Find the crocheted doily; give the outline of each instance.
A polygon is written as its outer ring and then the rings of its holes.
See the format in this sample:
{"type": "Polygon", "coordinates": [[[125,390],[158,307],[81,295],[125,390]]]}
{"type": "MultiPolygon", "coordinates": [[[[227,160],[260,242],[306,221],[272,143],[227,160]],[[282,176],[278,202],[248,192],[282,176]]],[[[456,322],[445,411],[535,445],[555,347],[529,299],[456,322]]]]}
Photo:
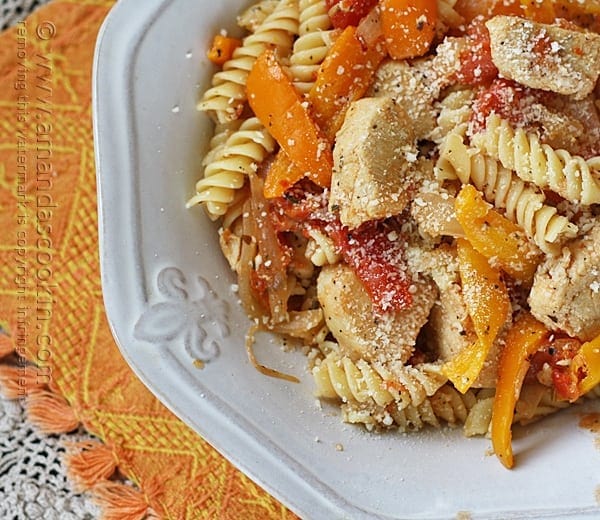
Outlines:
{"type": "Polygon", "coordinates": [[[0,518],[4,520],[91,520],[99,517],[99,510],[89,499],[75,493],[71,487],[61,462],[62,457],[65,452],[64,440],[77,441],[89,439],[89,435],[84,434],[56,435],[46,435],[40,434],[26,422],[25,411],[20,402],[0,398],[0,518]]]}
{"type": "Polygon", "coordinates": [[[25,17],[37,7],[48,2],[50,0],[0,0],[0,30],[3,30],[25,17]]]}

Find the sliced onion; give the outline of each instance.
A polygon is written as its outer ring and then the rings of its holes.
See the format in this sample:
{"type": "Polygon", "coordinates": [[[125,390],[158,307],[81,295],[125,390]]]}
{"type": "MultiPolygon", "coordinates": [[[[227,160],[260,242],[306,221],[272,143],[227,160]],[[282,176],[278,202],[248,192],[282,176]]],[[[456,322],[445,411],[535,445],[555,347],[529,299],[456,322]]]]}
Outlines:
{"type": "Polygon", "coordinates": [[[362,19],[357,28],[356,35],[359,40],[365,48],[374,48],[379,40],[383,40],[384,37],[381,23],[379,7],[375,6],[367,16],[362,19]]]}

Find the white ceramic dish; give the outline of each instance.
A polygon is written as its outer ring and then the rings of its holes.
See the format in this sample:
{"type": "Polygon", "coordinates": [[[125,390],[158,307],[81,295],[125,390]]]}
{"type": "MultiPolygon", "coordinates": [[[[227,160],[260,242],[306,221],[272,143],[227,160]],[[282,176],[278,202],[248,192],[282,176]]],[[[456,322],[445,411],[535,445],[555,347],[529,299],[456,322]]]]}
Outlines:
{"type": "Polygon", "coordinates": [[[305,519],[364,518],[452,518],[465,511],[473,518],[599,518],[598,498],[600,481],[600,454],[592,434],[577,427],[581,407],[515,432],[516,469],[507,472],[489,452],[488,439],[464,439],[460,431],[432,431],[409,435],[373,435],[341,423],[336,408],[317,408],[305,362],[300,354],[283,352],[277,339],[262,335],[255,350],[262,361],[302,379],[298,385],[262,376],[247,361],[243,338],[249,323],[230,289],[235,280],[218,248],[215,225],[208,220],[201,209],[184,210],[184,202],[191,194],[210,132],[209,121],[194,110],[199,93],[208,84],[211,70],[204,53],[213,34],[222,27],[233,28],[235,16],[247,2],[238,0],[120,0],[109,16],[99,36],[94,69],[94,102],[99,201],[102,275],[107,314],[123,355],[140,378],[173,411],[251,477],[305,519]],[[192,365],[194,357],[208,361],[203,371],[192,365]]]}

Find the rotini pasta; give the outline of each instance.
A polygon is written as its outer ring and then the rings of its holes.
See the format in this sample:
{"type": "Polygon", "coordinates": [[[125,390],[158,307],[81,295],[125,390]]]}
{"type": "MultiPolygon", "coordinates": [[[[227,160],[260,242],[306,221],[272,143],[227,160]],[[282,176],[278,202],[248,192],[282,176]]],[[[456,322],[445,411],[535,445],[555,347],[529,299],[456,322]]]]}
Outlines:
{"type": "Polygon", "coordinates": [[[213,136],[209,143],[209,148],[202,161],[202,166],[205,167],[212,162],[216,160],[222,155],[222,152],[228,139],[232,133],[239,129],[241,123],[240,119],[232,122],[224,124],[217,124],[215,127],[213,136]]]}
{"type": "Polygon", "coordinates": [[[218,122],[223,123],[237,119],[241,116],[246,100],[245,83],[249,72],[257,57],[268,47],[276,47],[282,56],[288,56],[292,48],[294,36],[298,33],[298,11],[297,0],[281,0],[271,14],[267,16],[254,33],[244,38],[242,46],[234,51],[232,58],[223,65],[223,69],[214,75],[212,81],[212,88],[208,89],[197,106],[197,110],[210,112],[218,122]]]}
{"type": "Polygon", "coordinates": [[[469,149],[464,143],[460,134],[451,133],[446,138],[441,148],[440,156],[435,169],[437,178],[442,180],[447,179],[458,178],[463,184],[472,183],[483,193],[486,199],[497,207],[505,210],[508,218],[522,227],[531,239],[545,252],[556,253],[564,241],[575,236],[577,232],[577,226],[569,221],[566,217],[559,215],[555,207],[545,204],[545,196],[526,184],[509,170],[498,164],[497,160],[484,155],[476,149],[469,149]]]}
{"type": "Polygon", "coordinates": [[[289,69],[297,89],[303,93],[307,93],[313,85],[318,68],[325,57],[331,45],[332,37],[331,22],[328,15],[325,0],[299,0],[300,17],[299,36],[294,43],[293,49],[290,59],[290,65],[289,69]]]}
{"type": "Polygon", "coordinates": [[[320,267],[337,263],[340,259],[340,254],[336,251],[335,246],[331,238],[321,231],[316,229],[312,229],[308,231],[309,236],[309,240],[306,251],[306,255],[314,265],[320,267]]]}
{"type": "Polygon", "coordinates": [[[437,118],[437,125],[432,134],[432,138],[436,143],[441,143],[446,136],[451,133],[462,135],[466,134],[469,120],[472,113],[473,90],[468,89],[451,92],[439,102],[439,114],[437,118]]]}
{"type": "Polygon", "coordinates": [[[427,397],[432,395],[446,382],[446,378],[439,372],[439,367],[427,364],[416,366],[404,366],[392,372],[382,366],[370,364],[362,359],[354,362],[345,356],[341,356],[336,352],[331,352],[313,370],[313,374],[317,388],[317,396],[331,398],[339,397],[345,402],[353,401],[364,403],[371,400],[380,406],[384,406],[394,401],[399,409],[420,405],[427,397]]]}
{"type": "Polygon", "coordinates": [[[472,143],[486,153],[499,160],[505,168],[515,171],[519,177],[526,181],[531,182],[543,189],[548,188],[571,202],[588,205],[600,203],[600,171],[598,167],[598,157],[588,160],[572,154],[565,150],[554,150],[551,146],[542,143],[535,133],[513,128],[508,121],[500,119],[495,113],[487,117],[486,130],[472,137],[472,143]]]}
{"type": "Polygon", "coordinates": [[[354,363],[347,357],[341,357],[336,353],[332,352],[315,367],[312,372],[316,385],[316,393],[317,397],[334,398],[341,398],[343,402],[355,401],[361,403],[372,400],[380,406],[384,406],[394,401],[394,396],[385,388],[383,377],[374,370],[364,359],[354,363]]]}
{"type": "Polygon", "coordinates": [[[390,414],[393,419],[394,423],[401,432],[417,431],[428,425],[439,429],[440,424],[431,404],[430,400],[426,400],[417,406],[411,405],[401,409],[394,407],[390,410],[390,414]]]}
{"type": "Polygon", "coordinates": [[[237,24],[251,33],[255,32],[265,19],[265,18],[271,14],[280,2],[280,0],[263,0],[251,6],[243,12],[237,17],[237,24]]]}
{"type": "MultiPolygon", "coordinates": [[[[225,214],[228,206],[234,199],[236,191],[242,188],[249,173],[255,171],[260,163],[275,147],[275,142],[264,128],[257,118],[250,118],[243,123],[236,132],[231,133],[225,142],[218,145],[219,152],[217,157],[211,158],[204,170],[204,178],[196,182],[196,194],[187,203],[188,207],[201,203],[206,204],[206,208],[210,217],[215,219],[225,214]]],[[[218,136],[218,142],[222,141],[223,136],[218,136]]]]}

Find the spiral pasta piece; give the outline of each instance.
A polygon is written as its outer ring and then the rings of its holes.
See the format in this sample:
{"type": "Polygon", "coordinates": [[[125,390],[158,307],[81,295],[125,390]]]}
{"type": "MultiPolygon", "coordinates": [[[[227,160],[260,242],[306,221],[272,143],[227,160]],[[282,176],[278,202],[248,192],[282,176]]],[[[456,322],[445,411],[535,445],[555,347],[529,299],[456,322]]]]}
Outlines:
{"type": "Polygon", "coordinates": [[[536,134],[522,129],[514,129],[508,121],[501,119],[496,113],[487,117],[486,130],[472,137],[472,144],[479,148],[487,154],[499,160],[504,167],[514,171],[521,179],[533,183],[543,189],[548,188],[571,202],[587,205],[600,203],[600,171],[597,157],[587,160],[580,156],[574,155],[565,150],[554,150],[551,146],[542,143],[536,134]]]}
{"type": "Polygon", "coordinates": [[[463,424],[466,420],[470,410],[476,401],[474,392],[471,388],[464,394],[459,393],[451,384],[446,384],[437,391],[430,399],[432,407],[436,416],[451,425],[463,424]]]}
{"type": "Polygon", "coordinates": [[[466,89],[452,92],[442,99],[438,104],[439,114],[437,118],[437,125],[432,134],[432,139],[439,144],[445,137],[451,133],[456,133],[463,136],[467,133],[468,124],[472,111],[472,103],[474,96],[473,90],[466,89]]]}
{"type": "Polygon", "coordinates": [[[262,0],[259,2],[252,5],[240,14],[237,18],[237,22],[238,26],[245,29],[250,32],[255,32],[265,19],[265,18],[271,14],[280,2],[280,0],[262,0]]]}
{"type": "Polygon", "coordinates": [[[435,428],[439,428],[440,424],[433,408],[430,400],[427,399],[417,406],[412,405],[402,409],[394,407],[389,412],[393,420],[399,431],[403,432],[416,431],[422,429],[425,425],[429,425],[435,428]]]}
{"type": "Polygon", "coordinates": [[[314,265],[320,267],[327,265],[332,265],[338,263],[340,259],[340,255],[337,251],[333,242],[325,233],[316,229],[312,229],[308,231],[309,239],[306,250],[306,255],[312,263],[314,265]]]}
{"type": "Polygon", "coordinates": [[[248,75],[257,57],[266,49],[272,47],[276,48],[281,56],[288,56],[291,51],[294,37],[298,32],[299,15],[297,0],[282,0],[273,11],[260,25],[255,32],[244,39],[242,45],[235,50],[231,59],[224,64],[222,70],[214,74],[212,81],[212,87],[205,92],[201,100],[197,105],[198,110],[211,112],[219,123],[235,120],[241,116],[246,100],[246,93],[245,86],[248,75]]]}
{"type": "Polygon", "coordinates": [[[365,360],[359,360],[355,363],[346,357],[341,358],[337,353],[332,352],[318,365],[314,367],[312,371],[316,387],[316,396],[330,398],[340,398],[344,402],[354,401],[361,403],[368,401],[373,401],[380,406],[385,406],[393,401],[394,397],[384,386],[383,378],[365,360]]]}
{"type": "Polygon", "coordinates": [[[241,121],[237,120],[229,123],[216,125],[213,136],[209,142],[209,148],[202,161],[202,166],[204,167],[221,156],[227,141],[232,134],[234,132],[239,129],[241,121]]]}
{"type": "Polygon", "coordinates": [[[570,222],[566,217],[559,215],[556,208],[545,203],[545,196],[517,177],[508,169],[499,164],[497,160],[485,155],[477,149],[469,148],[464,144],[462,136],[458,134],[450,134],[444,141],[436,167],[436,176],[440,179],[458,178],[464,184],[471,183],[483,193],[484,197],[496,207],[505,210],[506,217],[523,228],[527,235],[545,252],[552,254],[558,252],[561,243],[575,236],[578,230],[576,225],[570,222]]]}
{"type": "Polygon", "coordinates": [[[335,351],[328,354],[312,371],[316,386],[316,393],[318,397],[335,398],[341,398],[342,402],[373,403],[379,406],[385,406],[393,402],[399,410],[403,409],[411,405],[418,406],[426,400],[428,396],[432,395],[446,382],[446,378],[431,364],[423,364],[415,367],[406,366],[392,373],[384,368],[361,359],[355,362],[345,356],[341,356],[335,351]]]}
{"type": "Polygon", "coordinates": [[[289,69],[297,89],[303,93],[307,93],[313,85],[317,72],[332,43],[332,26],[324,0],[300,0],[299,5],[300,12],[299,19],[299,38],[295,41],[290,59],[290,65],[289,69]]]}
{"type": "Polygon", "coordinates": [[[275,149],[275,142],[257,118],[253,117],[243,122],[239,129],[231,134],[225,143],[220,149],[220,155],[206,165],[203,178],[196,183],[196,194],[186,203],[188,208],[196,204],[204,203],[209,216],[214,220],[226,213],[228,207],[234,200],[236,192],[244,186],[246,176],[251,172],[256,171],[258,165],[275,149]]]}

